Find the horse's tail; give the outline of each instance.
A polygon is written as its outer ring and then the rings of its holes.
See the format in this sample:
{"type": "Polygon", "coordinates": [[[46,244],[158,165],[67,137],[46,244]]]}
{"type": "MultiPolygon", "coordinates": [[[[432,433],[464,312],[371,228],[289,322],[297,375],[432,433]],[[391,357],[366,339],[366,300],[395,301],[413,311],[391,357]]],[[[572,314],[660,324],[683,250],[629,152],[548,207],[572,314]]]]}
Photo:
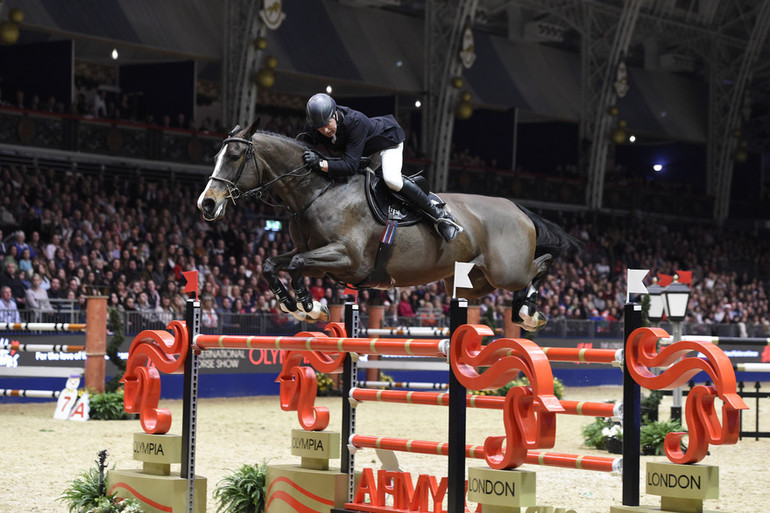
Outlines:
{"type": "Polygon", "coordinates": [[[555,259],[572,250],[579,254],[583,247],[583,245],[580,240],[566,232],[556,224],[539,216],[531,211],[519,205],[517,205],[532,221],[536,230],[536,243],[535,258],[546,253],[550,253],[555,259]]]}

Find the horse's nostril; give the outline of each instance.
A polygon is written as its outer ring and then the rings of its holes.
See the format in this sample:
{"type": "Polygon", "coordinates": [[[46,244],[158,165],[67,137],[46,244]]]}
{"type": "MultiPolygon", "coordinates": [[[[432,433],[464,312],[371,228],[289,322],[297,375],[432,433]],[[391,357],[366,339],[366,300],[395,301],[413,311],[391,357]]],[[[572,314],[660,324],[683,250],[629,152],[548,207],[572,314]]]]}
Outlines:
{"type": "Polygon", "coordinates": [[[215,206],[215,201],[210,198],[206,198],[202,201],[201,205],[203,211],[208,213],[212,212],[215,206]]]}

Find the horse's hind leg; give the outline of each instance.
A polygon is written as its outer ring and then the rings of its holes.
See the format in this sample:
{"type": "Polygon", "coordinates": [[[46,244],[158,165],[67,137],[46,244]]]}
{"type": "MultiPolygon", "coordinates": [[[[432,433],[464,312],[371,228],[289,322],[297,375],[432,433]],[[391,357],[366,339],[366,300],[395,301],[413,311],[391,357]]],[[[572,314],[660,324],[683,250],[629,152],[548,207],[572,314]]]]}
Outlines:
{"type": "Polygon", "coordinates": [[[542,329],[545,325],[547,320],[543,314],[537,310],[537,301],[538,291],[543,280],[550,266],[552,258],[552,254],[544,254],[533,261],[533,265],[537,268],[537,272],[531,283],[525,288],[514,292],[512,303],[512,321],[524,329],[533,332],[542,329]]]}

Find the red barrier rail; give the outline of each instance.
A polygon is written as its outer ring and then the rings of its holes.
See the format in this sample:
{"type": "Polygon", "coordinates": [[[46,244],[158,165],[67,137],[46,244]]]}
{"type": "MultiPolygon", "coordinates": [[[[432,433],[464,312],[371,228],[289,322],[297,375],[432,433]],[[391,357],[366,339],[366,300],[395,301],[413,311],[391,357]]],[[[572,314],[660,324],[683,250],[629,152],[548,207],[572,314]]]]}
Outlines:
{"type": "MultiPolygon", "coordinates": [[[[622,458],[570,454],[535,451],[528,451],[525,463],[536,465],[586,470],[606,472],[620,472],[622,468],[622,458]]],[[[357,448],[368,448],[444,456],[448,455],[449,449],[449,442],[442,442],[362,435],[351,435],[350,444],[357,448]]],[[[466,457],[477,459],[485,459],[485,450],[483,446],[466,444],[465,450],[466,457]]]]}
{"type": "Polygon", "coordinates": [[[616,349],[571,348],[559,347],[544,347],[542,348],[549,361],[577,362],[594,363],[605,363],[610,364],[622,362],[622,349],[616,349]]]}
{"type": "Polygon", "coordinates": [[[194,344],[203,349],[225,348],[248,349],[275,349],[299,351],[318,351],[330,353],[345,352],[352,352],[360,354],[421,356],[442,357],[446,356],[445,349],[448,345],[448,341],[442,340],[375,338],[370,339],[327,337],[320,334],[313,337],[244,336],[240,335],[210,335],[200,334],[195,337],[194,344]]]}
{"type": "MultiPolygon", "coordinates": [[[[445,392],[433,392],[390,390],[381,390],[358,388],[352,388],[350,392],[350,398],[359,401],[371,401],[395,403],[445,406],[449,406],[449,394],[445,392]]],[[[565,410],[564,414],[577,415],[582,415],[598,417],[621,417],[622,408],[619,404],[599,402],[577,401],[559,401],[565,410]]],[[[502,410],[506,397],[498,396],[466,395],[466,406],[473,408],[502,410]]]]}

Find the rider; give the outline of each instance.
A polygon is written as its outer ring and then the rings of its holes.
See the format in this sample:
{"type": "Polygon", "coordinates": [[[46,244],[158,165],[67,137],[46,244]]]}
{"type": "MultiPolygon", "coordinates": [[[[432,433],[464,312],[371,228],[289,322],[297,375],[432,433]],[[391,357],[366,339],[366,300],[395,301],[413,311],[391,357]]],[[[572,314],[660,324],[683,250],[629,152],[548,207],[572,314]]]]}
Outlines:
{"type": "Polygon", "coordinates": [[[436,221],[436,229],[447,242],[451,242],[462,229],[454,220],[453,216],[431,201],[428,195],[416,184],[411,180],[402,176],[403,148],[405,133],[392,115],[370,118],[358,111],[342,106],[338,106],[332,97],[327,94],[320,93],[312,96],[308,101],[306,107],[306,126],[309,130],[304,135],[310,138],[313,144],[320,145],[342,156],[338,159],[327,159],[312,150],[307,150],[303,156],[305,163],[311,167],[327,173],[333,178],[354,175],[359,169],[361,157],[380,152],[382,160],[382,176],[389,188],[399,193],[414,206],[436,221]]]}

